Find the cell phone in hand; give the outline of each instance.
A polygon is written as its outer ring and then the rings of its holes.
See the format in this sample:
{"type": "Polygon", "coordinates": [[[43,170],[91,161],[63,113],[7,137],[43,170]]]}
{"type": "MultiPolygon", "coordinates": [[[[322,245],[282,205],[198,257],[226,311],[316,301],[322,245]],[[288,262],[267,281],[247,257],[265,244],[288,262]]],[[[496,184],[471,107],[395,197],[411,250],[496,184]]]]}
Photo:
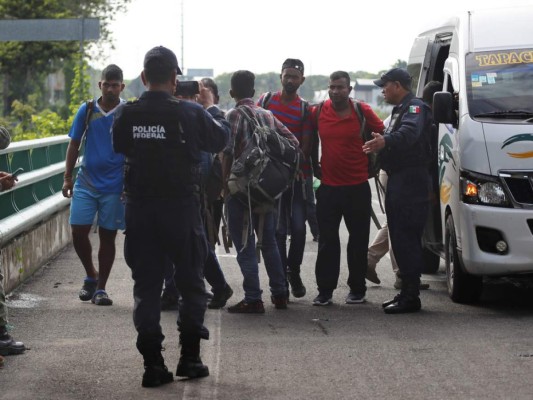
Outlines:
{"type": "Polygon", "coordinates": [[[176,96],[195,96],[193,95],[199,94],[199,85],[198,81],[178,81],[175,93],[176,96]]]}
{"type": "Polygon", "coordinates": [[[24,172],[24,169],[22,168],[18,168],[18,169],[11,173],[12,177],[17,177],[20,173],[24,172]]]}

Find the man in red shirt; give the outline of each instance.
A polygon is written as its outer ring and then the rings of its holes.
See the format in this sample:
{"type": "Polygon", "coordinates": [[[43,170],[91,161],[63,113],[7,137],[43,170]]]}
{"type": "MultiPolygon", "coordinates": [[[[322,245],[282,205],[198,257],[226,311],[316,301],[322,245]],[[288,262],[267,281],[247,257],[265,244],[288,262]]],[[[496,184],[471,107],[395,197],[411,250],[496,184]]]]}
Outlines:
{"type": "MultiPolygon", "coordinates": [[[[347,252],[349,275],[347,283],[350,291],[346,299],[346,304],[356,304],[365,302],[366,287],[365,280],[367,265],[367,251],[369,239],[371,208],[371,194],[368,182],[368,158],[362,149],[363,141],[360,131],[360,122],[355,109],[355,105],[349,95],[352,89],[348,72],[338,71],[330,74],[329,89],[329,100],[324,101],[321,107],[315,107],[312,112],[312,119],[316,122],[322,151],[320,162],[322,182],[316,193],[317,201],[317,216],[320,232],[318,253],[315,270],[319,294],[313,301],[313,305],[324,306],[332,303],[332,293],[337,286],[340,269],[340,248],[339,227],[343,216],[349,233],[347,252]]],[[[360,103],[366,122],[366,126],[373,132],[383,132],[384,126],[380,119],[367,104],[360,103]]]]}

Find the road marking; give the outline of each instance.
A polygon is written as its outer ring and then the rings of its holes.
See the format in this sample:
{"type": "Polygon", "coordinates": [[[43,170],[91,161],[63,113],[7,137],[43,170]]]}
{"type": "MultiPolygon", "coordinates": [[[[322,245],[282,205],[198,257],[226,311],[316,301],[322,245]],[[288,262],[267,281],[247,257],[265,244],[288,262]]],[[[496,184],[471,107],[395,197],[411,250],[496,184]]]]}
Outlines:
{"type": "Polygon", "coordinates": [[[182,400],[193,399],[210,399],[214,400],[218,399],[218,390],[220,379],[221,340],[221,317],[223,310],[220,309],[215,312],[209,312],[209,316],[214,316],[213,321],[213,326],[210,332],[210,341],[202,341],[204,351],[202,354],[203,361],[209,368],[210,373],[209,377],[192,380],[183,380],[184,386],[182,400]]]}

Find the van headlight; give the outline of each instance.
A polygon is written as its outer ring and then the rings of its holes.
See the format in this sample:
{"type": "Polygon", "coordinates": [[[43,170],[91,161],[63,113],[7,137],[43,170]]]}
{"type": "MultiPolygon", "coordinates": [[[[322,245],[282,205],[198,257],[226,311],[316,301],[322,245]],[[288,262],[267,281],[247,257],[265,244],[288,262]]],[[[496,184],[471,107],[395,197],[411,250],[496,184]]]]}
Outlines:
{"type": "Polygon", "coordinates": [[[461,175],[461,185],[462,201],[466,203],[502,207],[509,207],[510,203],[503,187],[496,177],[469,172],[464,171],[461,175]]]}

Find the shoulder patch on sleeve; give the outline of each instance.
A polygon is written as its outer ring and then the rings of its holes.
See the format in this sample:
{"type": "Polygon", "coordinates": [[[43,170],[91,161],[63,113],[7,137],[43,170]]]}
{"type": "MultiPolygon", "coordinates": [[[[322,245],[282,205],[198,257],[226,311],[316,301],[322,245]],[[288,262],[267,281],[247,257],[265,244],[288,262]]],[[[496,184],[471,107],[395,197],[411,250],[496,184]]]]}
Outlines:
{"type": "Polygon", "coordinates": [[[412,105],[414,106],[409,106],[409,110],[408,111],[409,113],[418,114],[421,112],[420,106],[416,106],[412,105]]]}

